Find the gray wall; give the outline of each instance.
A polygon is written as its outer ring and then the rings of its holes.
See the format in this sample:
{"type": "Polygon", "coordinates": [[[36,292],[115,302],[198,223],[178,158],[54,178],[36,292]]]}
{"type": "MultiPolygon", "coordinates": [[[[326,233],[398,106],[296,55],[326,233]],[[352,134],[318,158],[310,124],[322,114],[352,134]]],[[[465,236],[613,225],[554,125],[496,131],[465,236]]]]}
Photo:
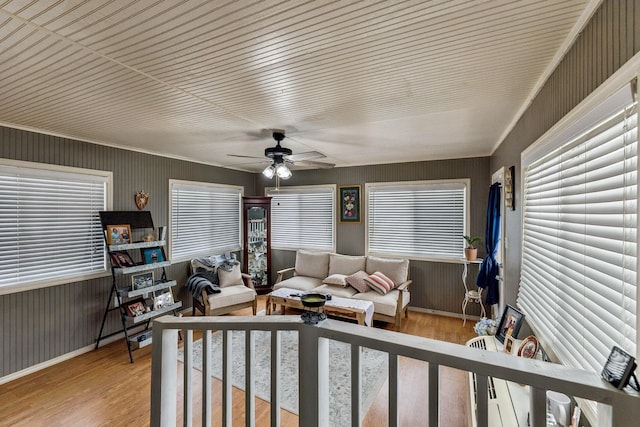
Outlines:
{"type": "MultiPolygon", "coordinates": [[[[491,158],[491,171],[495,171],[498,167],[515,165],[518,179],[521,172],[520,158],[521,152],[533,143],[640,50],[640,2],[636,0],[605,0],[575,42],[517,124],[491,158]]],[[[518,195],[522,188],[519,178],[516,184],[516,210],[507,212],[505,216],[508,247],[505,260],[507,281],[505,295],[507,303],[514,304],[517,294],[520,274],[521,248],[521,201],[518,195]]]]}
{"type": "MultiPolygon", "coordinates": [[[[471,182],[470,231],[471,235],[484,236],[486,209],[490,180],[489,157],[380,165],[307,171],[293,171],[293,177],[285,182],[281,181],[281,186],[317,185],[321,184],[352,185],[361,185],[364,194],[364,183],[465,178],[470,178],[471,182]]],[[[464,289],[461,282],[462,265],[457,263],[449,263],[418,261],[410,261],[410,276],[413,281],[411,288],[411,306],[427,310],[433,310],[461,314],[460,306],[464,296],[464,289]]],[[[365,219],[364,208],[362,212],[363,220],[360,224],[337,224],[337,253],[349,255],[365,255],[365,219]]],[[[293,266],[295,262],[295,251],[272,251],[272,271],[293,266]]],[[[264,188],[275,185],[274,181],[259,176],[258,191],[264,194],[264,188]]],[[[479,305],[473,304],[468,307],[467,314],[480,315],[479,305]]],[[[467,281],[471,284],[478,270],[472,270],[467,281]]],[[[479,255],[484,255],[484,246],[479,251],[479,255]]],[[[464,245],[461,237],[460,245],[464,245]]]]}
{"type": "MultiPolygon", "coordinates": [[[[0,127],[0,157],[10,159],[102,170],[113,171],[114,210],[137,210],[134,200],[135,193],[142,190],[150,193],[150,200],[145,210],[150,210],[155,226],[168,225],[168,179],[178,179],[239,185],[244,185],[246,195],[253,195],[255,191],[255,175],[236,171],[113,148],[8,128],[0,127]]],[[[95,342],[111,287],[111,276],[104,278],[67,284],[0,296],[0,377],[4,376],[84,347],[95,342]]],[[[191,306],[191,298],[181,288],[187,278],[187,263],[180,263],[167,268],[168,277],[178,280],[179,288],[176,297],[182,300],[185,307],[191,306]]],[[[116,331],[121,328],[120,318],[115,310],[108,316],[107,331],[116,331]]],[[[126,347],[123,343],[122,361],[127,361],[126,347]]]]}

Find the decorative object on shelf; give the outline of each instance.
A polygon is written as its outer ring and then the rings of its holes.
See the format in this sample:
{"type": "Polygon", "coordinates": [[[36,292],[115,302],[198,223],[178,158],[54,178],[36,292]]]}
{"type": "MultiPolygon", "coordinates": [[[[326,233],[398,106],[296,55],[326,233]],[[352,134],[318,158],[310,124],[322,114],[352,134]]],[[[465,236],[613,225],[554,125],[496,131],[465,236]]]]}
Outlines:
{"type": "Polygon", "coordinates": [[[132,286],[132,290],[137,290],[152,286],[153,286],[154,282],[154,272],[152,271],[132,275],[131,278],[132,286]]]}
{"type": "Polygon", "coordinates": [[[164,262],[165,258],[163,248],[159,247],[153,248],[142,248],[141,253],[143,260],[145,264],[151,264],[155,263],[164,262]]]}
{"type": "Polygon", "coordinates": [[[127,315],[131,317],[135,317],[146,313],[150,310],[142,297],[125,302],[122,305],[127,315]]]}
{"type": "Polygon", "coordinates": [[[268,293],[271,289],[271,257],[270,253],[271,239],[270,217],[271,201],[271,197],[243,197],[244,242],[244,272],[250,275],[253,284],[257,293],[268,293]]]}
{"type": "Polygon", "coordinates": [[[633,378],[636,386],[631,385],[637,392],[640,387],[634,372],[637,366],[635,358],[628,353],[617,346],[613,346],[613,347],[604,366],[601,374],[602,378],[609,382],[615,387],[620,390],[627,386],[631,378],[633,378]]]}
{"type": "Polygon", "coordinates": [[[131,243],[131,227],[127,224],[125,225],[107,225],[107,242],[109,245],[126,244],[131,243]]]}
{"type": "Polygon", "coordinates": [[[159,241],[165,241],[167,228],[166,226],[160,226],[162,227],[158,227],[158,229],[157,236],[159,241]]]}
{"type": "Polygon", "coordinates": [[[510,335],[506,335],[504,341],[503,351],[506,353],[511,354],[513,353],[514,343],[515,345],[515,339],[510,335]]]}
{"type": "Polygon", "coordinates": [[[528,336],[523,340],[518,349],[517,354],[518,356],[528,358],[535,358],[537,354],[539,346],[538,339],[534,336],[528,336]]]}
{"type": "Polygon", "coordinates": [[[171,305],[175,302],[170,288],[163,291],[155,292],[153,298],[153,309],[158,310],[171,305]]]}
{"type": "Polygon", "coordinates": [[[110,258],[112,263],[114,267],[118,268],[122,268],[131,267],[135,266],[136,264],[131,257],[127,251],[113,251],[109,252],[110,258]]]}
{"type": "Polygon", "coordinates": [[[475,324],[474,329],[475,333],[479,336],[495,335],[497,331],[497,323],[495,319],[491,319],[483,317],[475,324]]]}
{"type": "Polygon", "coordinates": [[[464,235],[463,237],[466,242],[465,253],[465,258],[469,261],[475,261],[477,258],[477,249],[475,246],[476,243],[481,242],[482,238],[477,236],[473,237],[464,235]]]}
{"type": "Polygon", "coordinates": [[[515,211],[515,201],[514,197],[515,181],[515,166],[510,166],[505,172],[504,178],[504,182],[505,188],[504,187],[505,201],[505,206],[510,209],[515,211]]]}
{"type": "Polygon", "coordinates": [[[361,219],[360,212],[361,212],[360,185],[354,185],[350,186],[340,186],[338,192],[340,213],[339,214],[339,223],[360,223],[361,219]]]}
{"type": "Polygon", "coordinates": [[[143,210],[146,206],[149,199],[149,194],[144,192],[145,191],[139,191],[135,196],[135,203],[139,210],[143,210]]]}
{"type": "Polygon", "coordinates": [[[502,343],[504,343],[504,339],[506,335],[510,335],[516,338],[524,320],[525,315],[510,305],[507,305],[500,322],[496,336],[497,339],[502,343]]]}
{"type": "Polygon", "coordinates": [[[142,240],[145,242],[151,242],[156,240],[156,238],[153,232],[149,232],[149,233],[143,236],[142,240]]]}

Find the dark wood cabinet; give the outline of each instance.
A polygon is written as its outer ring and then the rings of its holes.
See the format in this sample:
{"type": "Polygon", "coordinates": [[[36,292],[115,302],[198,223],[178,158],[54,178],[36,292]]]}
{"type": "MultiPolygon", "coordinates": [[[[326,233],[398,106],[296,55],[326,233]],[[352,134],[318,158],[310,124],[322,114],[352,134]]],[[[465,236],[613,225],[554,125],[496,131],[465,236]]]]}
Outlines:
{"type": "Polygon", "coordinates": [[[257,293],[267,293],[271,291],[271,258],[270,254],[271,244],[270,210],[271,206],[271,197],[243,197],[244,244],[243,257],[244,272],[250,275],[257,293]]]}

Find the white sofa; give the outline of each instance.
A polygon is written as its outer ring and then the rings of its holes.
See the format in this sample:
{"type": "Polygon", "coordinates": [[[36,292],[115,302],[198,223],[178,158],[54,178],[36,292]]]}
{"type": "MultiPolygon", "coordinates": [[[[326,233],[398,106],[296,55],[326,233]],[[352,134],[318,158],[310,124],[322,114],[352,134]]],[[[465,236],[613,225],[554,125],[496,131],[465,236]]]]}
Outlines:
{"type": "Polygon", "coordinates": [[[408,288],[411,283],[409,279],[409,261],[405,259],[397,259],[368,256],[349,256],[325,252],[315,252],[299,250],[296,254],[295,266],[277,272],[277,279],[273,289],[286,288],[294,289],[303,292],[318,292],[340,297],[371,301],[374,305],[374,320],[379,320],[395,324],[396,331],[400,329],[402,317],[408,317],[407,307],[410,301],[410,294],[408,288]],[[359,272],[360,277],[370,275],[378,271],[381,272],[395,282],[395,288],[383,295],[362,284],[357,285],[359,290],[350,285],[345,286],[322,283],[329,281],[335,281],[342,276],[351,276],[359,272]]]}

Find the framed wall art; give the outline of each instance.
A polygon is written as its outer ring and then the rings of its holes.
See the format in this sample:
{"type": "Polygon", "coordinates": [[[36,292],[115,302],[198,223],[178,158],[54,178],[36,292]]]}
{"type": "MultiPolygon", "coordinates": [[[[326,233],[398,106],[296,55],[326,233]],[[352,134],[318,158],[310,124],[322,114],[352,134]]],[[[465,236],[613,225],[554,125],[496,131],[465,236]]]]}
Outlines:
{"type": "Polygon", "coordinates": [[[351,186],[340,186],[338,190],[339,204],[339,223],[361,223],[361,189],[360,185],[353,185],[351,186]]]}
{"type": "Polygon", "coordinates": [[[154,271],[150,271],[139,274],[134,274],[131,276],[132,286],[132,290],[137,290],[152,286],[153,286],[154,282],[154,271]]]}
{"type": "Polygon", "coordinates": [[[130,225],[126,224],[127,225],[107,225],[106,229],[107,237],[107,241],[109,245],[126,244],[131,243],[131,230],[130,225]]]}
{"type": "Polygon", "coordinates": [[[496,336],[497,339],[502,343],[504,343],[505,336],[510,335],[516,338],[521,327],[524,319],[524,314],[513,307],[509,305],[507,305],[500,322],[496,336]]]}

